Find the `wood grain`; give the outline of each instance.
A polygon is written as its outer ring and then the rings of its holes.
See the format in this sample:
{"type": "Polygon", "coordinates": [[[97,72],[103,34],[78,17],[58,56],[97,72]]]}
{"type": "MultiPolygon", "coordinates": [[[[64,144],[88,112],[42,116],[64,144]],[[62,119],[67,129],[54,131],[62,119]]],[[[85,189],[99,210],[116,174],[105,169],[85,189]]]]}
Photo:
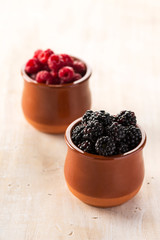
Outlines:
{"type": "Polygon", "coordinates": [[[0,55],[1,76],[0,83],[0,240],[52,240],[64,240],[68,239],[79,240],[116,240],[120,239],[129,240],[160,240],[160,207],[159,203],[160,195],[159,154],[160,132],[160,46],[160,0],[123,0],[119,1],[101,0],[61,1],[39,0],[18,1],[0,0],[0,7],[0,55]],[[67,148],[62,135],[49,135],[41,133],[32,128],[24,119],[21,108],[21,98],[23,83],[20,73],[20,68],[32,54],[35,49],[52,47],[56,52],[66,52],[86,59],[92,67],[93,73],[90,84],[92,92],[92,103],[93,109],[105,109],[113,114],[123,109],[131,109],[135,111],[139,122],[147,132],[148,140],[144,153],[146,173],[144,183],[140,192],[134,199],[119,207],[104,209],[100,209],[88,206],[78,200],[69,193],[64,180],[63,167],[67,148]]]}

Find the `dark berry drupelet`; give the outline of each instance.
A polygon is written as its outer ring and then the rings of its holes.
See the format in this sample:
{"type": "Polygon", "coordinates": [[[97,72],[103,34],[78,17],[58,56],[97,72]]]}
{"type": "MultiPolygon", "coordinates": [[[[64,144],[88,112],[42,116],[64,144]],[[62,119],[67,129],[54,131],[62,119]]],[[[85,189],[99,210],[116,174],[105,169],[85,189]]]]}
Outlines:
{"type": "Polygon", "coordinates": [[[84,141],[80,143],[79,143],[78,147],[85,152],[92,153],[96,152],[95,151],[93,142],[89,141],[90,140],[86,140],[84,141]]]}
{"type": "Polygon", "coordinates": [[[80,125],[77,125],[72,131],[71,136],[72,140],[74,143],[74,144],[78,146],[79,143],[83,141],[83,133],[84,127],[81,123],[80,125]]]}
{"type": "Polygon", "coordinates": [[[121,113],[117,115],[116,120],[117,122],[125,126],[134,125],[136,125],[136,121],[137,123],[135,113],[131,111],[125,111],[127,110],[120,112],[121,113]]]}
{"type": "Polygon", "coordinates": [[[140,142],[142,138],[142,135],[140,129],[137,127],[132,125],[128,127],[126,132],[126,136],[125,140],[126,138],[126,143],[127,143],[130,149],[130,150],[136,147],[140,142]]]}
{"type": "Polygon", "coordinates": [[[103,135],[104,129],[103,125],[100,122],[96,121],[91,121],[93,122],[88,122],[88,123],[85,127],[83,131],[84,135],[83,133],[83,138],[86,139],[93,141],[93,142],[97,140],[98,137],[103,135]]]}
{"type": "Polygon", "coordinates": [[[107,156],[110,156],[115,154],[116,146],[114,139],[111,139],[113,138],[106,136],[104,136],[100,138],[96,141],[95,147],[96,151],[99,155],[107,156]]]}
{"type": "Polygon", "coordinates": [[[120,124],[116,123],[118,122],[113,122],[111,126],[107,127],[106,127],[105,131],[106,129],[106,135],[110,136],[110,137],[114,138],[115,141],[120,141],[125,138],[126,134],[126,128],[120,124]]]}

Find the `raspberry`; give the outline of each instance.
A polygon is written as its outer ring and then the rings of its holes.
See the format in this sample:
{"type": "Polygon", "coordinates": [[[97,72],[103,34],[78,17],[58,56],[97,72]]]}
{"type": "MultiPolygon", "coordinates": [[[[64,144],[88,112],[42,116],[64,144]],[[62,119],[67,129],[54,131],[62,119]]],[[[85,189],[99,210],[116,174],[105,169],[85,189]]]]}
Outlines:
{"type": "Polygon", "coordinates": [[[86,70],[86,66],[83,62],[79,60],[75,60],[73,63],[73,67],[75,71],[75,72],[79,73],[83,76],[85,74],[86,70]]]}
{"type": "Polygon", "coordinates": [[[117,122],[125,126],[134,125],[136,125],[136,117],[134,112],[128,111],[124,110],[126,111],[119,112],[121,113],[117,115],[117,122]]]}
{"type": "Polygon", "coordinates": [[[59,78],[62,80],[62,83],[68,83],[73,81],[74,73],[74,71],[72,67],[64,67],[60,69],[58,73],[59,78]]]}
{"type": "Polygon", "coordinates": [[[51,70],[53,70],[58,71],[63,65],[63,63],[61,57],[58,55],[53,54],[49,57],[48,61],[48,65],[51,70]]]}
{"type": "Polygon", "coordinates": [[[58,78],[58,73],[56,71],[52,70],[50,73],[54,79],[58,78]]]}
{"type": "Polygon", "coordinates": [[[32,57],[37,58],[38,58],[39,54],[44,51],[40,50],[42,49],[39,49],[34,52],[34,56],[32,57]]]}
{"type": "Polygon", "coordinates": [[[53,71],[51,71],[50,74],[52,75],[52,79],[51,80],[46,82],[46,84],[60,84],[60,78],[59,80],[57,72],[53,71]]]}
{"type": "Polygon", "coordinates": [[[82,78],[81,74],[77,73],[75,73],[73,78],[75,82],[77,80],[78,80],[82,78]]]}
{"type": "Polygon", "coordinates": [[[43,64],[42,69],[43,70],[50,71],[50,69],[48,65],[49,64],[43,64]]]}
{"type": "Polygon", "coordinates": [[[99,155],[108,156],[113,155],[115,154],[116,146],[114,141],[111,137],[105,136],[104,136],[100,138],[96,141],[95,147],[96,151],[99,155]]]}
{"type": "Polygon", "coordinates": [[[42,83],[51,82],[52,80],[52,75],[47,71],[42,71],[38,72],[36,76],[36,80],[38,83],[42,83]]]}
{"type": "Polygon", "coordinates": [[[30,74],[35,73],[36,73],[40,70],[41,66],[40,62],[35,58],[33,58],[29,60],[28,61],[25,66],[25,69],[26,73],[30,74]]]}
{"type": "Polygon", "coordinates": [[[55,79],[52,78],[46,81],[47,86],[48,85],[53,85],[56,84],[54,85],[60,84],[60,82],[59,78],[55,79]]]}
{"type": "Polygon", "coordinates": [[[47,63],[49,57],[53,54],[55,53],[50,49],[46,49],[48,50],[43,51],[38,54],[38,58],[40,62],[44,64],[47,63]]]}
{"type": "Polygon", "coordinates": [[[78,145],[79,148],[85,152],[86,152],[90,153],[94,151],[94,145],[91,141],[87,140],[86,140],[82,142],[78,145]]]}
{"type": "Polygon", "coordinates": [[[59,56],[61,57],[63,64],[63,66],[72,66],[73,65],[73,61],[71,57],[69,55],[65,54],[60,54],[59,56]]]}

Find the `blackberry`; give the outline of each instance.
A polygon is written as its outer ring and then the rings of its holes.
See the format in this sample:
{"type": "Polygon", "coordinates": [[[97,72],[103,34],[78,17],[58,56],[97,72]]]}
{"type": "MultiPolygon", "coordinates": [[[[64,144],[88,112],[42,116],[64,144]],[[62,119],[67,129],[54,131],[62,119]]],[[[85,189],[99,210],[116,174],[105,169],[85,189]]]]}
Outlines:
{"type": "Polygon", "coordinates": [[[88,110],[83,116],[80,124],[75,127],[72,131],[71,137],[74,144],[78,147],[85,152],[88,152],[93,154],[97,154],[105,156],[109,156],[118,154],[122,154],[131,150],[137,146],[141,142],[142,136],[140,129],[136,125],[136,117],[134,113],[135,112],[127,111],[126,110],[121,112],[117,115],[111,115],[103,110],[93,112],[92,110],[88,110]]]}
{"type": "Polygon", "coordinates": [[[115,122],[117,122],[117,116],[115,115],[111,115],[111,119],[112,123],[115,122]]]}
{"type": "Polygon", "coordinates": [[[137,123],[135,113],[131,111],[127,111],[125,110],[121,112],[119,112],[121,113],[117,115],[117,119],[116,119],[118,123],[119,123],[125,126],[134,125],[136,125],[136,121],[137,123]]]}
{"type": "Polygon", "coordinates": [[[85,114],[84,114],[82,118],[82,122],[83,124],[87,124],[91,119],[91,117],[93,113],[93,111],[91,110],[87,110],[85,114]]]}
{"type": "Polygon", "coordinates": [[[104,129],[102,124],[97,121],[91,121],[93,122],[89,122],[85,127],[83,131],[84,134],[83,135],[84,139],[87,139],[92,141],[96,141],[96,140],[99,136],[103,135],[104,129]]]}
{"type": "Polygon", "coordinates": [[[128,152],[130,150],[128,144],[127,144],[123,142],[118,142],[117,147],[116,145],[117,154],[122,154],[128,152]]]}
{"type": "Polygon", "coordinates": [[[115,154],[116,146],[116,145],[113,138],[106,136],[104,136],[100,138],[96,141],[95,148],[96,152],[100,155],[107,156],[113,155],[115,154]]]}
{"type": "Polygon", "coordinates": [[[94,146],[92,142],[88,140],[86,140],[82,142],[78,145],[79,148],[85,152],[92,153],[94,152],[94,146]]]}
{"type": "Polygon", "coordinates": [[[103,110],[93,112],[92,110],[89,110],[83,115],[82,120],[83,124],[87,124],[88,122],[97,121],[101,123],[105,126],[111,125],[113,119],[111,115],[108,113],[107,113],[103,110]]]}
{"type": "Polygon", "coordinates": [[[126,133],[126,128],[120,124],[117,123],[117,122],[113,122],[115,123],[112,123],[112,125],[106,128],[106,135],[107,135],[114,138],[115,141],[121,141],[124,137],[125,139],[126,133]]]}
{"type": "Polygon", "coordinates": [[[130,150],[136,147],[140,142],[142,138],[142,135],[140,129],[138,127],[134,126],[130,125],[132,126],[129,126],[126,132],[126,136],[125,140],[126,138],[126,143],[129,145],[130,149],[130,150]]]}
{"type": "Polygon", "coordinates": [[[79,143],[83,138],[83,133],[84,127],[81,123],[80,125],[77,125],[72,131],[71,138],[75,145],[78,145],[79,143]]]}
{"type": "Polygon", "coordinates": [[[92,120],[97,121],[98,121],[104,125],[105,126],[111,125],[112,121],[112,118],[110,114],[105,112],[104,110],[99,110],[101,111],[95,111],[92,115],[92,120]]]}

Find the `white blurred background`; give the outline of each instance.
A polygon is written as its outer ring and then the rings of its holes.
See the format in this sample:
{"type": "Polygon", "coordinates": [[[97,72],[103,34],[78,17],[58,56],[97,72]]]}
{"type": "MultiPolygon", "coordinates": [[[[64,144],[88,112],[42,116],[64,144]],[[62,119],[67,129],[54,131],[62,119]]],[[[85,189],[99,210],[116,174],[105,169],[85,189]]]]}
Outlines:
{"type": "Polygon", "coordinates": [[[44,49],[49,47],[58,52],[64,52],[73,54],[82,58],[89,62],[93,71],[93,75],[91,85],[93,93],[93,108],[104,108],[111,112],[118,111],[124,108],[136,109],[135,102],[139,104],[139,114],[150,98],[154,108],[157,101],[154,91],[159,91],[155,86],[159,86],[160,68],[159,69],[160,59],[159,48],[160,38],[160,2],[155,0],[125,0],[121,1],[115,0],[83,0],[79,1],[69,0],[41,0],[37,1],[1,0],[0,5],[0,31],[1,35],[0,42],[0,51],[1,53],[0,64],[3,74],[8,74],[16,84],[21,85],[19,72],[21,66],[26,60],[32,56],[34,50],[40,48],[44,49]],[[98,95],[105,96],[105,99],[100,99],[98,95]]]}

